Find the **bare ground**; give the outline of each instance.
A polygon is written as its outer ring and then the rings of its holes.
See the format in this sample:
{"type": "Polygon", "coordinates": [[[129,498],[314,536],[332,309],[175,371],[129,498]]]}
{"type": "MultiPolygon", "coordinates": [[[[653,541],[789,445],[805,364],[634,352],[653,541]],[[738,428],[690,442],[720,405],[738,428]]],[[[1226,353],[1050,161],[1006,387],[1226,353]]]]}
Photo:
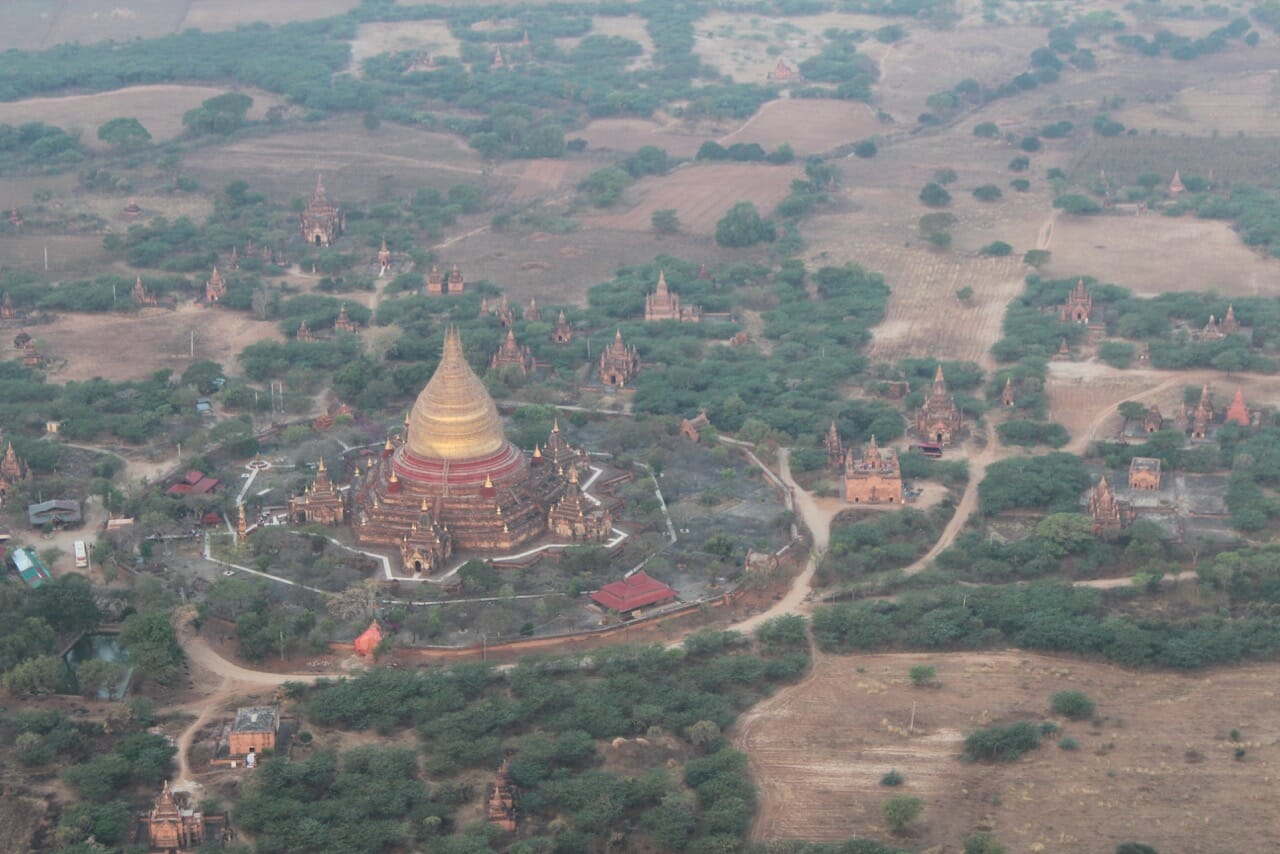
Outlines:
{"type": "MultiPolygon", "coordinates": [[[[250,320],[242,314],[185,302],[176,309],[150,308],[130,315],[80,314],[62,315],[52,323],[28,328],[42,354],[54,361],[49,376],[56,382],[81,381],[97,377],[117,381],[142,378],[157,370],[168,368],[180,373],[192,363],[189,357],[191,333],[195,333],[195,359],[216,361],[232,372],[238,371],[237,354],[251,343],[263,340],[284,340],[274,324],[250,320]]],[[[9,350],[4,353],[9,358],[20,358],[20,352],[9,350]]]]}
{"type": "Polygon", "coordinates": [[[1097,853],[1136,838],[1162,851],[1266,851],[1280,846],[1280,829],[1271,818],[1270,801],[1277,769],[1275,663],[1223,669],[1193,675],[1128,671],[1104,664],[1013,651],[981,653],[818,656],[811,677],[763,702],[742,718],[734,732],[735,743],[749,754],[763,798],[753,837],[834,840],[855,836],[888,837],[879,807],[890,794],[914,795],[926,801],[922,821],[908,841],[912,848],[957,844],[970,833],[988,830],[1012,851],[1097,853]],[[1015,763],[996,765],[963,763],[961,741],[966,734],[991,722],[1048,718],[1049,695],[1058,690],[1082,690],[1097,701],[1100,723],[1057,721],[1080,745],[1075,752],[1055,747],[1056,735],[1015,763]],[[940,689],[913,689],[907,673],[916,663],[937,666],[940,689]],[[894,768],[906,778],[902,789],[886,789],[878,780],[894,768]],[[1238,745],[1246,750],[1244,762],[1232,759],[1238,745]],[[1241,732],[1239,745],[1228,738],[1232,729],[1241,732]],[[915,731],[907,732],[915,706],[915,731]]]}

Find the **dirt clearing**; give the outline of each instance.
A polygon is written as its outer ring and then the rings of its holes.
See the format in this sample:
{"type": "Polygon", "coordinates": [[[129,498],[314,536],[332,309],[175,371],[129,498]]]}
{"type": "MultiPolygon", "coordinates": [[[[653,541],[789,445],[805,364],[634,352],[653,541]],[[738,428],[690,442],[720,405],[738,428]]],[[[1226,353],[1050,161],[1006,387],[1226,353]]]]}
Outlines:
{"type": "Polygon", "coordinates": [[[572,135],[586,139],[591,150],[601,149],[623,152],[633,152],[646,145],[653,145],[664,148],[670,156],[692,158],[704,142],[716,138],[714,133],[699,133],[676,126],[640,119],[599,119],[572,135]]]}
{"type": "MultiPolygon", "coordinates": [[[[263,340],[284,340],[274,323],[249,320],[244,314],[187,303],[174,310],[151,308],[132,315],[82,314],[61,316],[51,324],[27,327],[43,356],[52,360],[50,379],[57,382],[80,381],[101,377],[115,382],[142,378],[160,369],[170,369],[181,374],[190,364],[191,335],[195,335],[195,359],[217,361],[230,373],[238,373],[237,354],[250,344],[263,340]]],[[[14,359],[21,353],[8,351],[14,359]]]]}
{"type": "Polygon", "coordinates": [[[351,42],[352,67],[358,72],[366,59],[382,54],[409,51],[424,52],[432,56],[459,57],[459,44],[450,31],[447,23],[441,20],[423,21],[384,22],[361,24],[358,28],[356,38],[351,42]]]}
{"type": "Polygon", "coordinates": [[[1020,652],[819,656],[811,678],[764,701],[739,721],[734,742],[748,753],[762,794],[755,839],[798,838],[834,841],[856,835],[888,839],[880,805],[891,795],[908,794],[925,800],[923,816],[908,844],[915,851],[944,844],[950,850],[973,832],[990,831],[1009,851],[1094,854],[1135,838],[1162,851],[1268,851],[1280,848],[1280,828],[1272,816],[1280,753],[1274,733],[1280,724],[1275,685],[1280,666],[1272,663],[1198,673],[1132,672],[1108,665],[1020,652]],[[964,735],[993,722],[1054,720],[1062,729],[1015,763],[968,764],[960,759],[964,735]],[[1048,716],[1050,695],[1059,690],[1082,690],[1097,702],[1098,722],[1072,722],[1048,716]],[[917,663],[936,666],[941,688],[913,688],[907,672],[917,663]],[[879,778],[895,768],[906,780],[900,789],[880,786],[879,778]],[[1077,740],[1078,750],[1062,750],[1056,742],[1065,735],[1077,740]],[[915,705],[915,733],[907,733],[915,705]]]}

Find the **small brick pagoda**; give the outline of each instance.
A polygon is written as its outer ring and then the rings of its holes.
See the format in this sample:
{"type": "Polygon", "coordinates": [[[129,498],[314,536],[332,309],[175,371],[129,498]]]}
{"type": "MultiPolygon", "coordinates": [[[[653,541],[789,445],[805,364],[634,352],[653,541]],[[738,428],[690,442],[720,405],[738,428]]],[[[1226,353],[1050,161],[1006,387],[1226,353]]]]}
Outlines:
{"type": "Polygon", "coordinates": [[[167,779],[159,795],[142,821],[145,825],[145,842],[149,850],[171,852],[195,849],[205,840],[205,825],[201,811],[179,808],[167,779]]]}
{"type": "Polygon", "coordinates": [[[547,533],[548,512],[566,495],[569,476],[539,453],[527,455],[506,440],[494,401],[465,359],[459,334],[452,328],[447,332],[440,365],[415,402],[404,435],[396,442],[390,441],[366,471],[355,476],[351,487],[350,511],[357,540],[363,544],[398,549],[404,570],[417,575],[438,569],[456,550],[510,551],[547,533]]]}
{"type": "Polygon", "coordinates": [[[1088,515],[1092,518],[1094,533],[1098,535],[1118,532],[1129,524],[1132,518],[1132,511],[1120,501],[1107,482],[1105,474],[1103,474],[1098,483],[1089,493],[1087,507],[1088,515]]]}
{"type": "Polygon", "coordinates": [[[949,446],[956,440],[963,427],[963,415],[953,398],[948,394],[942,367],[939,363],[933,383],[932,393],[917,413],[915,420],[915,431],[923,440],[949,446]]]}
{"type": "Polygon", "coordinates": [[[226,294],[227,289],[225,283],[221,277],[217,267],[213,267],[210,279],[206,282],[205,289],[205,301],[210,304],[219,302],[226,294]]]}
{"type": "Polygon", "coordinates": [[[323,459],[318,464],[316,478],[303,494],[290,500],[290,515],[299,524],[313,524],[336,525],[343,523],[346,518],[344,503],[341,494],[330,481],[323,459]]]}
{"type": "Polygon", "coordinates": [[[505,339],[491,359],[489,369],[495,371],[510,369],[518,372],[520,376],[527,376],[535,371],[535,361],[530,348],[526,345],[519,345],[516,341],[513,330],[509,329],[505,339]]]}
{"type": "Polygon", "coordinates": [[[568,320],[563,310],[561,310],[556,321],[555,326],[551,334],[551,342],[558,344],[567,344],[573,339],[573,331],[572,322],[568,320]]]}
{"type": "Polygon", "coordinates": [[[340,209],[328,200],[321,175],[317,175],[316,189],[300,216],[300,228],[303,239],[310,245],[318,247],[326,247],[332,245],[345,229],[345,219],[340,209]]]}
{"type": "Polygon", "coordinates": [[[1059,319],[1065,323],[1073,323],[1088,324],[1093,306],[1092,297],[1081,277],[1071,292],[1066,301],[1059,309],[1059,319]]]}

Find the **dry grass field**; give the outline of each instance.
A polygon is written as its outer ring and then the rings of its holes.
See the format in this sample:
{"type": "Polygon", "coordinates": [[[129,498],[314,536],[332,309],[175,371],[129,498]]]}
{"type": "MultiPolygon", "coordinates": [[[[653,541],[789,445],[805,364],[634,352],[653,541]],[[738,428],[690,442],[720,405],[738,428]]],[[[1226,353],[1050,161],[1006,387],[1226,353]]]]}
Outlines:
{"type": "Polygon", "coordinates": [[[719,142],[726,146],[735,143],[758,143],[768,151],[788,143],[799,157],[821,154],[842,145],[852,143],[884,131],[872,108],[864,103],[807,99],[780,99],[767,103],[739,128],[720,138],[719,142]]]}
{"type": "Polygon", "coordinates": [[[41,48],[67,42],[123,41],[138,37],[155,37],[192,29],[211,31],[228,30],[255,22],[278,23],[327,17],[344,12],[359,5],[359,0],[274,0],[268,3],[239,0],[62,0],[13,0],[0,5],[0,50],[41,48]]]}
{"type": "Polygon", "coordinates": [[[717,138],[714,134],[686,129],[674,123],[666,124],[651,120],[618,118],[620,119],[597,119],[572,135],[588,140],[589,150],[604,150],[620,152],[632,152],[646,145],[654,145],[664,148],[670,156],[692,158],[704,141],[717,138]]]}
{"type": "Polygon", "coordinates": [[[914,850],[955,850],[966,835],[991,831],[1009,851],[1054,854],[1096,854],[1137,838],[1163,852],[1260,852],[1280,849],[1280,826],[1272,818],[1280,765],[1275,731],[1280,725],[1275,663],[1194,673],[1132,672],[1104,664],[1019,652],[938,654],[892,654],[819,657],[811,677],[756,706],[735,726],[734,742],[749,753],[762,798],[754,838],[844,839],[852,836],[889,837],[880,806],[892,794],[914,795],[926,803],[920,823],[905,843],[914,850]],[[1063,729],[1014,763],[993,765],[962,762],[963,736],[989,723],[1049,719],[1049,698],[1056,690],[1081,690],[1097,701],[1097,721],[1056,721],[1063,729]],[[941,688],[913,688],[907,673],[914,664],[936,665],[941,688]],[[906,778],[901,788],[881,787],[879,778],[894,768],[906,778]],[[1078,740],[1079,750],[1061,750],[1055,743],[1064,734],[1078,740]],[[1242,762],[1232,758],[1238,746],[1247,751],[1242,762]],[[915,706],[915,730],[907,732],[915,706]]]}
{"type": "MultiPolygon", "coordinates": [[[[191,334],[195,334],[195,358],[213,360],[238,374],[237,354],[248,345],[260,340],[284,340],[274,323],[250,320],[242,313],[184,303],[176,309],[153,308],[127,315],[61,315],[52,323],[27,328],[43,355],[53,360],[49,378],[56,382],[82,381],[96,377],[117,381],[142,378],[157,370],[169,368],[180,374],[190,363],[191,334]]],[[[19,358],[19,351],[5,350],[6,357],[19,358]]]]}
{"type": "Polygon", "coordinates": [[[803,173],[798,167],[739,163],[704,163],[675,170],[670,174],[643,179],[628,189],[627,197],[635,202],[623,213],[600,213],[584,217],[584,223],[593,227],[637,231],[652,230],[651,217],[654,210],[676,209],[683,230],[702,235],[712,234],[719,219],[736,203],[751,200],[765,217],[789,194],[792,180],[803,173]]]}
{"type": "Polygon", "coordinates": [[[1259,254],[1243,244],[1228,223],[1222,221],[1167,217],[1154,214],[1129,217],[1057,217],[1048,249],[1052,252],[1051,263],[1043,272],[1052,276],[1094,275],[1103,280],[1128,287],[1139,294],[1150,295],[1179,290],[1214,291],[1225,296],[1280,296],[1280,260],[1259,254]]]}
{"type": "MultiPolygon", "coordinates": [[[[180,85],[146,85],[127,88],[110,92],[46,98],[37,98],[14,102],[0,102],[0,123],[17,124],[32,121],[41,121],[70,130],[80,129],[83,133],[82,140],[89,148],[102,149],[108,147],[97,139],[96,128],[109,119],[120,117],[135,117],[151,134],[155,142],[169,141],[183,133],[182,116],[186,111],[199,106],[203,100],[228,92],[228,88],[180,85]]],[[[270,107],[284,103],[279,96],[257,90],[236,90],[253,97],[254,103],[248,115],[251,120],[261,120],[270,107]]]]}

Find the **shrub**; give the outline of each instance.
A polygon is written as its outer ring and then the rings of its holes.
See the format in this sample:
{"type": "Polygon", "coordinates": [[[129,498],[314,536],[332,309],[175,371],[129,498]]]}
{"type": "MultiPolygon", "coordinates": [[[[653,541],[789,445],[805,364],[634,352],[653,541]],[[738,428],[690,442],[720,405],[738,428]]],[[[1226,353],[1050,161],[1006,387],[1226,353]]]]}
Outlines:
{"type": "Polygon", "coordinates": [[[1039,746],[1040,734],[1036,726],[1028,722],[1021,722],[1007,726],[991,726],[972,733],[965,740],[965,758],[974,761],[1013,761],[1026,752],[1039,746]]]}
{"type": "Polygon", "coordinates": [[[1095,709],[1095,704],[1085,693],[1077,691],[1061,691],[1053,694],[1051,700],[1051,708],[1054,713],[1075,720],[1087,719],[1093,716],[1095,709]]]}
{"type": "Polygon", "coordinates": [[[1029,191],[1031,185],[1029,180],[1021,178],[1014,179],[1010,182],[1010,186],[1017,192],[1025,192],[1029,191]]]}
{"type": "Polygon", "coordinates": [[[1013,251],[1013,247],[1005,241],[995,241],[979,249],[979,255],[997,257],[1002,257],[1010,255],[1013,251]]]}
{"type": "Polygon", "coordinates": [[[1058,747],[1065,751],[1074,751],[1078,749],[1079,745],[1078,741],[1075,738],[1068,736],[1061,738],[1058,742],[1058,747]]]}
{"type": "Polygon", "coordinates": [[[894,769],[884,775],[880,781],[880,785],[888,787],[897,787],[902,785],[906,781],[901,773],[894,769]]]}
{"type": "Polygon", "coordinates": [[[993,122],[987,121],[976,125],[973,130],[974,135],[983,138],[994,139],[1000,136],[999,127],[993,122]]]}
{"type": "Polygon", "coordinates": [[[1005,854],[1005,848],[997,843],[994,837],[988,834],[975,834],[965,839],[964,843],[963,854],[1005,854]]]}
{"type": "Polygon", "coordinates": [[[873,158],[878,152],[878,148],[876,143],[872,140],[864,140],[857,143],[854,147],[854,154],[860,158],[873,158]]]}
{"type": "Polygon", "coordinates": [[[1130,842],[1118,845],[1115,850],[1115,854],[1158,854],[1158,851],[1152,847],[1141,843],[1130,842]]]}
{"type": "Polygon", "coordinates": [[[980,201],[987,202],[996,201],[1002,197],[1002,192],[999,187],[993,184],[985,184],[975,188],[972,192],[975,198],[980,201]]]}
{"type": "Polygon", "coordinates": [[[910,669],[909,674],[913,684],[917,686],[923,686],[932,684],[936,679],[936,667],[929,665],[915,665],[910,669]]]}
{"type": "Polygon", "coordinates": [[[918,819],[923,811],[924,804],[920,798],[910,796],[900,795],[892,797],[885,801],[882,808],[886,822],[892,832],[896,834],[905,833],[909,826],[918,819]]]}

